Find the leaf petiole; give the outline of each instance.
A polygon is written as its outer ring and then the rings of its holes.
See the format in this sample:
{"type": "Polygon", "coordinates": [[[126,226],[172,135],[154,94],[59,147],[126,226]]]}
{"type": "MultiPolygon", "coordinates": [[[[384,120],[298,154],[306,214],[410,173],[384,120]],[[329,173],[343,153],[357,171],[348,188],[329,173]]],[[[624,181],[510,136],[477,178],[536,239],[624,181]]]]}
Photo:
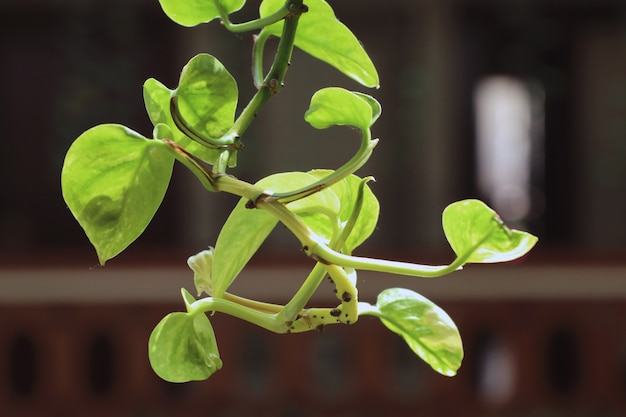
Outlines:
{"type": "Polygon", "coordinates": [[[334,184],[352,174],[364,165],[368,161],[379,139],[369,139],[369,130],[366,135],[364,131],[364,138],[358,151],[351,159],[342,166],[325,177],[306,187],[288,192],[280,193],[276,193],[269,197],[269,200],[274,200],[284,204],[295,201],[308,196],[313,192],[320,191],[334,184]]]}
{"type": "MultiPolygon", "coordinates": [[[[218,0],[213,0],[215,6],[219,12],[223,24],[226,29],[232,32],[238,33],[257,30],[275,23],[283,19],[299,9],[291,6],[299,1],[287,0],[284,5],[275,12],[267,16],[242,23],[232,23],[226,10],[223,8],[218,0]]],[[[298,12],[302,13],[303,11],[298,12]]]]}

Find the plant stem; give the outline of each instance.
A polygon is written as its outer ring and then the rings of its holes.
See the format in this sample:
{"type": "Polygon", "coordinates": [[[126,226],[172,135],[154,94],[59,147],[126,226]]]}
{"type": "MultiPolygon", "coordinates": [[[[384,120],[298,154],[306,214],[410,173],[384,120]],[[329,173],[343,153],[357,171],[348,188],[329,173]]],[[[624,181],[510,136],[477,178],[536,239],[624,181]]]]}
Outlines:
{"type": "MultiPolygon", "coordinates": [[[[237,119],[225,136],[233,135],[238,137],[242,136],[261,109],[273,95],[278,94],[283,86],[285,75],[293,52],[294,44],[300,13],[294,13],[294,11],[305,10],[301,0],[293,0],[287,2],[285,6],[294,14],[288,14],[285,19],[282,33],[274,60],[268,73],[259,89],[237,119]]],[[[256,62],[260,57],[258,53],[254,53],[255,62],[253,68],[263,65],[256,62]]],[[[266,39],[268,35],[266,31],[262,31],[258,38],[266,39]]]]}
{"type": "Polygon", "coordinates": [[[457,257],[451,264],[447,265],[436,266],[416,264],[405,262],[369,258],[345,255],[331,249],[327,246],[323,244],[319,244],[311,249],[310,254],[315,259],[322,259],[327,262],[345,267],[361,270],[389,273],[400,275],[429,278],[445,275],[460,269],[465,263],[467,257],[457,257]]]}
{"type": "Polygon", "coordinates": [[[363,133],[364,138],[358,151],[348,162],[327,176],[312,184],[306,187],[289,192],[273,194],[270,199],[279,201],[282,203],[288,203],[306,197],[312,193],[322,190],[330,186],[352,174],[364,165],[370,157],[374,148],[378,142],[377,138],[371,141],[369,131],[363,133]]]}
{"type": "Polygon", "coordinates": [[[257,30],[277,22],[288,16],[292,12],[290,6],[295,1],[291,0],[287,0],[283,6],[275,12],[265,17],[242,23],[232,23],[227,12],[221,5],[219,1],[214,0],[214,5],[219,11],[222,22],[227,30],[238,33],[243,32],[257,30]]]}
{"type": "Polygon", "coordinates": [[[191,313],[198,313],[219,312],[233,316],[274,332],[283,333],[286,331],[284,324],[278,321],[275,314],[269,313],[265,311],[261,311],[232,301],[221,298],[206,297],[192,303],[189,307],[191,313]]]}

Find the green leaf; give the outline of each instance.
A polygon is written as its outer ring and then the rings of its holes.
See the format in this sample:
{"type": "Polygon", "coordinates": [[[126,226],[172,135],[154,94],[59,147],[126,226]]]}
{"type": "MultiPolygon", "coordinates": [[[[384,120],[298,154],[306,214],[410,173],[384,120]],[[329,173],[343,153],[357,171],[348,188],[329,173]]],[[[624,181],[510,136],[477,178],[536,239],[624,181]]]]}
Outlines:
{"type": "Polygon", "coordinates": [[[208,54],[200,54],[193,57],[182,69],[178,87],[174,94],[177,96],[179,112],[188,125],[209,138],[221,138],[233,124],[238,98],[238,88],[235,80],[219,60],[208,54]]]}
{"type": "MultiPolygon", "coordinates": [[[[379,87],[379,78],[375,66],[361,44],[351,31],[337,19],[330,5],[323,0],[307,0],[308,11],[301,16],[299,21],[295,39],[295,45],[310,55],[327,63],[361,84],[368,87],[379,87]]],[[[283,6],[285,0],[264,0],[259,8],[261,17],[268,16],[283,6]]],[[[274,36],[281,36],[284,22],[282,21],[262,29],[274,36]]]]}
{"type": "Polygon", "coordinates": [[[460,258],[466,258],[466,263],[488,263],[505,262],[521,257],[531,250],[538,240],[536,236],[526,232],[507,228],[500,219],[496,212],[479,200],[464,200],[449,205],[444,211],[442,217],[444,232],[448,241],[456,254],[460,258]]]}
{"type": "Polygon", "coordinates": [[[380,293],[375,307],[366,310],[361,313],[377,316],[385,326],[402,337],[413,351],[436,371],[447,376],[454,376],[460,366],[463,358],[463,349],[461,337],[455,324],[445,311],[423,296],[410,290],[399,288],[389,288],[380,293]]]}
{"type": "MultiPolygon", "coordinates": [[[[367,184],[360,185],[364,180],[355,175],[351,174],[342,180],[332,185],[330,188],[338,198],[340,202],[340,207],[339,215],[340,221],[345,223],[350,217],[355,208],[360,187],[364,186],[360,212],[353,227],[352,231],[346,240],[342,249],[342,253],[349,254],[369,237],[375,229],[378,220],[380,207],[377,199],[367,184]]],[[[310,174],[322,179],[333,172],[330,170],[320,170],[310,171],[310,174]]]]}
{"type": "Polygon", "coordinates": [[[380,103],[373,97],[369,95],[363,93],[357,92],[351,92],[365,101],[369,104],[372,110],[372,115],[369,127],[371,127],[378,119],[382,113],[382,107],[380,103]]]}
{"type": "Polygon", "coordinates": [[[194,284],[199,297],[203,291],[210,296],[212,293],[212,277],[211,279],[214,249],[215,248],[210,247],[209,248],[199,253],[188,258],[187,264],[194,272],[194,284]]]}
{"type": "MultiPolygon", "coordinates": [[[[196,131],[208,138],[218,139],[233,125],[238,98],[238,90],[235,80],[220,62],[213,56],[206,54],[199,54],[191,59],[182,71],[177,89],[171,90],[155,79],[151,78],[144,83],[143,92],[146,110],[153,125],[166,124],[172,130],[172,135],[169,139],[173,140],[194,155],[211,164],[216,164],[221,150],[208,147],[191,139],[178,129],[172,118],[170,107],[170,101],[173,96],[177,96],[178,109],[185,122],[196,131]]],[[[236,152],[232,152],[232,156],[229,162],[230,166],[236,166],[236,152]]]]}
{"type": "Polygon", "coordinates": [[[165,137],[160,134],[159,139],[170,139],[179,144],[189,152],[202,159],[213,164],[219,156],[219,151],[215,149],[210,149],[203,145],[192,140],[180,131],[176,126],[172,118],[170,111],[170,101],[171,97],[174,92],[163,85],[158,80],[151,78],[144,83],[143,90],[145,106],[150,119],[155,127],[161,124],[165,124],[170,128],[171,137],[165,137]]]}
{"type": "Polygon", "coordinates": [[[312,97],[309,108],[305,114],[305,120],[314,127],[318,129],[325,129],[335,125],[342,126],[351,126],[359,128],[363,131],[368,131],[373,122],[375,113],[372,105],[372,101],[364,99],[362,95],[337,87],[329,87],[317,91],[312,97]]]}
{"type": "MultiPolygon", "coordinates": [[[[246,208],[247,200],[241,199],[228,217],[220,232],[215,246],[211,279],[214,297],[222,297],[224,293],[261,245],[279,221],[273,215],[263,210],[246,208]]],[[[297,172],[275,174],[267,177],[254,184],[259,188],[277,193],[289,191],[307,186],[315,182],[317,178],[309,174],[297,172]]],[[[331,190],[325,190],[304,199],[291,203],[287,206],[296,213],[309,213],[318,209],[323,206],[328,210],[338,212],[340,205],[331,190]]],[[[316,218],[303,216],[303,220],[311,227],[315,227],[316,218]]]]}
{"type": "Polygon", "coordinates": [[[64,163],[61,178],[63,196],[69,208],[96,249],[101,264],[115,256],[126,248],[145,230],[161,203],[169,184],[174,160],[167,146],[163,142],[146,139],[139,134],[121,125],[107,124],[89,129],[77,138],[68,151],[64,163]]]}
{"type": "Polygon", "coordinates": [[[214,333],[209,320],[205,314],[192,314],[181,312],[177,312],[169,314],[160,321],[153,331],[149,339],[148,346],[150,364],[157,375],[168,382],[185,382],[197,380],[205,380],[222,367],[222,362],[220,358],[214,333]]]}
{"type": "Polygon", "coordinates": [[[167,16],[175,22],[183,26],[191,27],[199,24],[208,22],[221,16],[218,7],[218,3],[227,15],[241,9],[245,3],[245,0],[160,0],[161,7],[167,16]]]}
{"type": "Polygon", "coordinates": [[[242,198],[237,204],[222,227],[217,239],[214,251],[211,280],[213,296],[217,298],[223,297],[224,293],[261,245],[276,225],[278,220],[271,214],[263,210],[251,209],[246,208],[247,200],[242,198]]]}

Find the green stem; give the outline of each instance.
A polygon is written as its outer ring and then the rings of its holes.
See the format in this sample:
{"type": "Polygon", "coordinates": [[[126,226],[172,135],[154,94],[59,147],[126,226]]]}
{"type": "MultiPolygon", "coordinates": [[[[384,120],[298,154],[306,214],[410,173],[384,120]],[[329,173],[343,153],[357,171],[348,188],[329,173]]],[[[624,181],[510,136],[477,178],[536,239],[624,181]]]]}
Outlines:
{"type": "MultiPolygon", "coordinates": [[[[278,94],[282,88],[285,76],[291,57],[293,51],[296,32],[300,15],[296,13],[294,14],[289,14],[285,20],[281,37],[273,63],[268,73],[259,89],[231,127],[225,136],[233,136],[238,137],[242,136],[261,109],[273,95],[278,94]]],[[[292,11],[305,10],[305,6],[302,5],[302,0],[294,0],[289,2],[286,6],[292,11]]],[[[260,59],[257,51],[254,55],[255,60],[254,71],[258,71],[258,66],[262,66],[261,62],[255,62],[260,59]]],[[[258,38],[264,39],[268,36],[267,31],[263,30],[258,38]]]]}
{"type": "Polygon", "coordinates": [[[310,255],[315,259],[322,259],[329,263],[359,270],[364,270],[427,278],[437,277],[451,273],[462,268],[466,261],[466,257],[458,257],[449,265],[436,266],[416,264],[404,262],[376,259],[345,255],[331,249],[327,246],[323,244],[319,244],[310,250],[310,255]]]}
{"type": "Polygon", "coordinates": [[[264,78],[263,71],[263,58],[264,54],[265,46],[270,35],[269,31],[262,31],[254,37],[253,51],[252,58],[253,56],[252,71],[253,81],[256,88],[259,89],[262,87],[264,78]]]}
{"type": "Polygon", "coordinates": [[[284,306],[276,304],[262,302],[246,298],[229,293],[225,292],[222,298],[224,299],[238,304],[252,309],[269,313],[278,313],[283,310],[284,306]]]}
{"type": "MultiPolygon", "coordinates": [[[[206,189],[213,192],[227,192],[253,201],[257,200],[260,195],[265,195],[263,190],[249,183],[225,174],[212,172],[199,158],[188,152],[178,144],[168,139],[161,140],[171,151],[176,159],[188,168],[199,180],[206,189]]],[[[224,163],[227,162],[226,157],[224,163]]]]}
{"type": "Polygon", "coordinates": [[[263,311],[258,310],[232,301],[221,298],[206,297],[196,301],[189,305],[189,312],[193,314],[214,312],[218,312],[230,315],[249,322],[268,330],[278,333],[283,333],[286,331],[284,323],[277,320],[277,315],[263,311]]]}
{"type": "Polygon", "coordinates": [[[278,314],[279,320],[286,323],[295,321],[296,317],[304,308],[322,282],[326,274],[326,270],[323,264],[317,262],[301,286],[288,303],[284,307],[280,313],[278,314]]]}
{"type": "Polygon", "coordinates": [[[275,12],[267,16],[242,23],[232,23],[227,12],[217,0],[214,0],[214,4],[218,11],[223,24],[227,30],[238,33],[257,30],[275,23],[283,19],[292,13],[291,4],[295,2],[292,0],[287,0],[283,6],[275,12]]]}
{"type": "Polygon", "coordinates": [[[310,185],[290,192],[272,194],[268,199],[280,201],[282,203],[288,203],[308,196],[314,193],[329,187],[357,171],[360,168],[369,160],[374,148],[379,143],[377,139],[371,140],[369,131],[363,133],[364,138],[358,151],[346,164],[335,170],[329,175],[310,185]]]}

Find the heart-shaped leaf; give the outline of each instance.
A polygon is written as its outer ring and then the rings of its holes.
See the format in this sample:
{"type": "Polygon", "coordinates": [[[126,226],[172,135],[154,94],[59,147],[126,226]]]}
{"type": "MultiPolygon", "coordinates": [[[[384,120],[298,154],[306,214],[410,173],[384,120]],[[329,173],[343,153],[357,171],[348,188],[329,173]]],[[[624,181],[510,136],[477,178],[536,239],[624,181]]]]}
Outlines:
{"type": "Polygon", "coordinates": [[[305,120],[314,127],[318,129],[325,129],[335,125],[340,126],[351,126],[356,127],[364,131],[368,131],[374,120],[374,116],[378,117],[379,113],[375,113],[375,109],[372,106],[377,103],[374,99],[368,100],[363,98],[363,95],[355,93],[339,87],[329,87],[320,90],[315,93],[311,99],[309,108],[305,114],[305,120]]]}
{"type": "Polygon", "coordinates": [[[220,358],[214,333],[209,320],[205,314],[193,314],[181,312],[177,312],[169,314],[160,321],[153,331],[149,339],[148,348],[150,364],[157,375],[168,382],[183,382],[205,380],[222,367],[222,362],[220,358]]]}
{"type": "MultiPolygon", "coordinates": [[[[310,55],[327,63],[361,84],[368,87],[379,87],[379,78],[375,66],[361,44],[351,31],[337,19],[330,5],[325,0],[306,0],[308,11],[301,16],[299,21],[295,39],[295,45],[310,55]]],[[[263,0],[260,9],[261,18],[268,16],[283,6],[285,0],[263,0]]],[[[281,36],[284,23],[282,21],[262,29],[273,36],[281,36]]]]}
{"type": "Polygon", "coordinates": [[[389,288],[379,294],[376,305],[361,311],[360,314],[377,316],[386,327],[403,337],[410,348],[436,371],[447,376],[454,376],[460,366],[463,358],[463,350],[462,341],[458,329],[447,313],[431,301],[419,294],[409,290],[400,288],[389,288]]]}
{"type": "MultiPolygon", "coordinates": [[[[177,96],[178,110],[188,126],[208,138],[219,138],[233,125],[238,97],[238,90],[234,79],[217,59],[207,54],[199,54],[190,60],[181,73],[177,90],[171,90],[155,79],[151,78],[144,83],[143,93],[146,110],[151,121],[155,126],[160,123],[168,125],[173,133],[171,139],[178,143],[190,153],[211,164],[215,164],[220,155],[220,150],[208,147],[191,139],[178,129],[171,115],[170,102],[173,96],[177,96]]],[[[236,152],[232,152],[232,156],[229,162],[230,167],[236,165],[236,152]]]]}
{"type": "Polygon", "coordinates": [[[238,98],[238,88],[235,80],[218,59],[208,54],[197,54],[183,68],[181,73],[178,87],[175,92],[180,114],[187,124],[194,128],[194,130],[210,138],[221,138],[233,124],[238,98]]]}
{"type": "Polygon", "coordinates": [[[122,251],[129,245],[145,230],[161,203],[169,184],[174,159],[171,155],[168,147],[163,142],[147,139],[122,125],[106,124],[89,129],[77,138],[68,151],[64,163],[61,178],[63,196],[71,211],[96,249],[100,263],[104,263],[122,251]]]}
{"type": "MultiPolygon", "coordinates": [[[[171,136],[166,138],[172,140],[179,144],[189,152],[207,162],[214,163],[219,156],[219,150],[215,149],[211,149],[199,143],[192,140],[179,130],[176,126],[172,118],[170,110],[170,100],[174,92],[155,79],[151,78],[144,82],[143,91],[145,106],[150,119],[155,127],[160,124],[164,124],[168,126],[170,130],[171,136]]],[[[165,139],[166,137],[160,135],[160,138],[165,139]]]]}
{"type": "Polygon", "coordinates": [[[463,200],[450,205],[443,211],[442,220],[445,235],[457,257],[462,258],[468,263],[492,263],[509,261],[525,255],[537,242],[537,237],[529,233],[508,228],[503,223],[496,212],[479,200],[463,200]]]}
{"type": "Polygon", "coordinates": [[[245,3],[245,0],[160,0],[161,7],[169,18],[180,25],[190,27],[213,20],[221,16],[218,7],[222,8],[227,15],[241,9],[245,3]]]}

